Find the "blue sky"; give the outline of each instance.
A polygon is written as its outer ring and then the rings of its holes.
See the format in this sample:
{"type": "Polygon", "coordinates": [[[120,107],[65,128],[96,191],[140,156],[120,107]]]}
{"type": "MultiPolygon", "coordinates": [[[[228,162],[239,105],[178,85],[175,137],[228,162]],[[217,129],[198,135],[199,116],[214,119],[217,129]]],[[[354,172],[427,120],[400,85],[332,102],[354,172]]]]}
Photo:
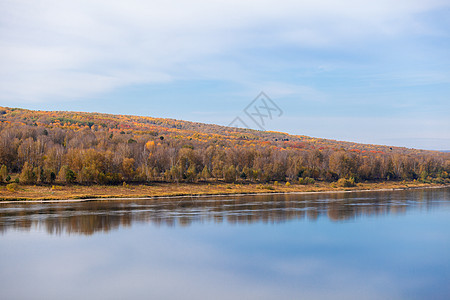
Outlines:
{"type": "Polygon", "coordinates": [[[450,149],[450,12],[450,1],[381,1],[354,0],[278,1],[159,1],[11,1],[5,0],[0,3],[0,105],[46,110],[77,110],[165,117],[227,125],[263,90],[284,111],[283,115],[267,122],[265,129],[313,136],[369,143],[386,144],[428,149],[450,149]]]}

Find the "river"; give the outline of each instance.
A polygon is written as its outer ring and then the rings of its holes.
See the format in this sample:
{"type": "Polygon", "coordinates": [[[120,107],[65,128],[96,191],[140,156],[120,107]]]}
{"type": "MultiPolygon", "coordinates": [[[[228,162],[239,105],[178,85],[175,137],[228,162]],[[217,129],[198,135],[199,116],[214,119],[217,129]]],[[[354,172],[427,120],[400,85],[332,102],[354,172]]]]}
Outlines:
{"type": "Polygon", "coordinates": [[[72,203],[0,204],[0,299],[280,299],[450,299],[450,188],[396,191],[314,194],[260,195],[117,201],[99,201],[72,203]]]}

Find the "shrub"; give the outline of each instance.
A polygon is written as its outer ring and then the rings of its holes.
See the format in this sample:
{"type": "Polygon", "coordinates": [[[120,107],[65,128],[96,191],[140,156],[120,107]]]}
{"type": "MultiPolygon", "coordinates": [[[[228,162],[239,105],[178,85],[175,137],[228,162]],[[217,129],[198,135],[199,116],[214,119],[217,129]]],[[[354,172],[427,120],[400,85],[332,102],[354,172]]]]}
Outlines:
{"type": "Polygon", "coordinates": [[[42,177],[41,181],[47,183],[53,184],[55,182],[56,178],[56,174],[50,169],[45,168],[47,169],[42,169],[42,177]]]}
{"type": "Polygon", "coordinates": [[[329,182],[333,182],[338,180],[339,179],[339,175],[333,172],[329,171],[327,171],[325,175],[325,180],[329,182]]]}
{"type": "Polygon", "coordinates": [[[201,173],[201,177],[205,180],[206,180],[211,177],[211,175],[207,167],[208,166],[205,166],[202,171],[201,173]]]}
{"type": "Polygon", "coordinates": [[[195,165],[191,165],[185,173],[184,176],[185,181],[188,182],[195,182],[197,178],[197,173],[195,167],[195,165]]]}
{"type": "Polygon", "coordinates": [[[0,182],[4,182],[2,181],[7,180],[8,173],[7,168],[5,165],[2,165],[0,169],[0,182]]]}
{"type": "Polygon", "coordinates": [[[31,184],[36,183],[37,177],[37,175],[33,169],[33,167],[27,162],[25,162],[25,163],[20,174],[20,181],[25,184],[31,184]]]}
{"type": "Polygon", "coordinates": [[[274,187],[270,185],[260,185],[259,188],[261,189],[274,190],[274,187]]]}
{"type": "Polygon", "coordinates": [[[437,178],[432,180],[433,183],[442,184],[446,183],[445,182],[444,178],[440,177],[437,178]]]}
{"type": "Polygon", "coordinates": [[[285,184],[287,187],[291,185],[290,182],[286,182],[286,184],[285,184]]]}
{"type": "Polygon", "coordinates": [[[128,184],[124,181],[122,184],[123,187],[126,188],[130,188],[130,185],[128,184]]]}
{"type": "Polygon", "coordinates": [[[50,175],[50,183],[53,183],[56,179],[56,174],[53,172],[51,172],[50,175]]]}
{"type": "Polygon", "coordinates": [[[299,178],[299,184],[305,185],[314,184],[315,182],[315,180],[314,179],[309,177],[304,177],[306,178],[299,178]]]}
{"type": "Polygon", "coordinates": [[[74,183],[76,180],[76,173],[71,170],[67,165],[62,166],[59,173],[59,178],[60,180],[70,184],[70,183],[74,183]]]}
{"type": "Polygon", "coordinates": [[[18,184],[16,183],[11,183],[6,185],[7,190],[11,192],[15,192],[17,190],[18,186],[18,184]]]}
{"type": "Polygon", "coordinates": [[[65,177],[67,183],[74,183],[76,179],[76,175],[71,169],[67,169],[65,177]]]}
{"type": "Polygon", "coordinates": [[[236,171],[235,167],[234,167],[230,165],[225,171],[224,174],[224,178],[225,182],[231,183],[236,181],[236,171]]]}
{"type": "Polygon", "coordinates": [[[352,177],[348,179],[344,178],[339,179],[337,183],[337,186],[342,187],[354,187],[355,185],[355,179],[352,177]]]}

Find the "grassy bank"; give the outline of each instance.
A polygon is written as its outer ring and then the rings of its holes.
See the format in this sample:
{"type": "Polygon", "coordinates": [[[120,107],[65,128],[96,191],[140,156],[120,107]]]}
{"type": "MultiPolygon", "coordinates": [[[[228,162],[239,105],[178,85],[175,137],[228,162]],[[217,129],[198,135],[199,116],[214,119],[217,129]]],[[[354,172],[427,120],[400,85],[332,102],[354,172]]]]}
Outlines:
{"type": "Polygon", "coordinates": [[[399,189],[438,186],[438,184],[428,184],[417,182],[381,182],[359,183],[352,187],[339,187],[335,183],[317,182],[318,183],[308,185],[292,184],[293,185],[279,184],[238,184],[216,183],[156,183],[149,185],[131,185],[109,186],[100,185],[84,186],[79,185],[57,186],[32,186],[20,185],[7,189],[5,185],[0,187],[0,200],[4,201],[17,200],[54,200],[77,199],[104,198],[135,198],[198,195],[246,194],[257,193],[283,193],[306,192],[345,191],[392,189],[399,189]]]}

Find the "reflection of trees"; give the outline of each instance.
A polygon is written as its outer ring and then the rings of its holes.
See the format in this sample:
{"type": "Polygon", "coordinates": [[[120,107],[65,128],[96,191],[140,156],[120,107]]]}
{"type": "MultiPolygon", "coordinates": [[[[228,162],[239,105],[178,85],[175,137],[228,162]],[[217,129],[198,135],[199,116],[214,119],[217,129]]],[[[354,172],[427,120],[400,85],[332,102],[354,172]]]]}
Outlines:
{"type": "Polygon", "coordinates": [[[322,194],[298,195],[268,195],[233,197],[187,198],[180,200],[175,199],[137,200],[118,202],[97,201],[93,202],[20,205],[7,204],[0,206],[0,232],[4,232],[9,229],[29,230],[34,227],[45,227],[48,233],[53,234],[70,233],[91,235],[96,232],[107,232],[113,229],[130,226],[136,222],[151,223],[157,226],[188,226],[193,223],[212,222],[219,223],[242,224],[259,222],[268,223],[275,223],[298,219],[316,220],[321,217],[326,217],[333,221],[340,221],[359,218],[363,216],[372,216],[394,214],[404,214],[410,209],[421,209],[428,210],[439,205],[449,205],[449,195],[450,189],[435,189],[387,192],[338,193],[322,194]]]}

